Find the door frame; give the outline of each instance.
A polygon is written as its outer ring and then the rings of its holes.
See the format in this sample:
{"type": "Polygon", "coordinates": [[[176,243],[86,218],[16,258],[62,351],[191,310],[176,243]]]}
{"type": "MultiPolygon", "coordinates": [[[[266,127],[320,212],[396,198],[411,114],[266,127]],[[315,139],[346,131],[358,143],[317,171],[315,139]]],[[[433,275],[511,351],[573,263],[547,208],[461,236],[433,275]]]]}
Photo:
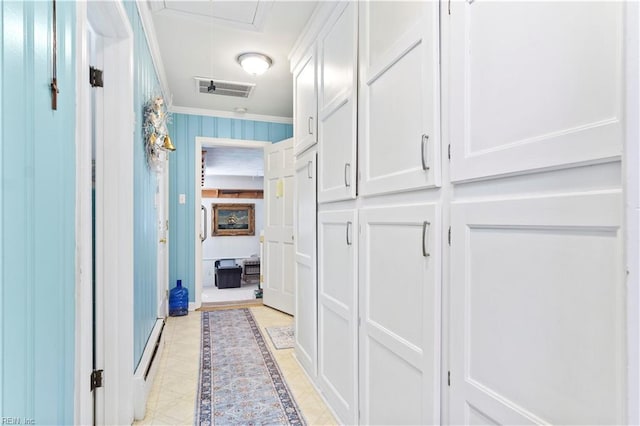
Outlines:
{"type": "Polygon", "coordinates": [[[202,304],[202,263],[203,259],[202,250],[202,243],[199,238],[201,227],[201,210],[202,196],[201,175],[195,172],[200,169],[202,160],[201,151],[203,147],[230,147],[259,148],[263,150],[265,146],[271,146],[273,142],[263,141],[196,136],[195,140],[194,159],[195,169],[194,167],[194,197],[195,201],[194,208],[194,243],[195,253],[194,258],[195,302],[189,302],[189,310],[194,310],[200,308],[202,304]]]}
{"type": "Polygon", "coordinates": [[[110,40],[104,45],[105,80],[106,84],[118,81],[103,92],[103,129],[101,139],[108,142],[109,150],[99,145],[97,162],[103,173],[97,178],[96,219],[96,235],[103,229],[109,229],[110,239],[96,239],[96,257],[100,259],[102,266],[96,272],[96,293],[101,296],[96,301],[99,346],[104,350],[97,354],[104,362],[97,367],[105,370],[105,387],[98,390],[97,423],[114,424],[133,422],[133,396],[132,392],[133,364],[133,169],[134,124],[133,95],[133,31],[122,2],[77,2],[76,7],[76,209],[76,238],[75,371],[75,424],[93,424],[93,402],[89,379],[92,369],[93,312],[92,269],[92,173],[91,142],[90,98],[92,89],[88,84],[90,62],[87,53],[88,41],[87,32],[89,25],[101,36],[110,40]],[[117,291],[107,291],[106,283],[117,283],[117,291]]]}

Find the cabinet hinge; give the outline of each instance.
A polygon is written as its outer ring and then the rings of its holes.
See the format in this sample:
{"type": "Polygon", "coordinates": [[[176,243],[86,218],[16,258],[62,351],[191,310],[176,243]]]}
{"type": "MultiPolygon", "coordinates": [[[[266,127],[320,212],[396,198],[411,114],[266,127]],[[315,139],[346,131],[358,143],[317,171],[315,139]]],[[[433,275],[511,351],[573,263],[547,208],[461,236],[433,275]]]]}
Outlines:
{"type": "Polygon", "coordinates": [[[96,370],[92,371],[90,379],[91,383],[90,387],[92,391],[103,386],[103,370],[96,370]]]}
{"type": "Polygon", "coordinates": [[[451,157],[451,146],[449,143],[448,148],[448,158],[450,161],[451,157]]]}
{"type": "Polygon", "coordinates": [[[447,379],[448,383],[449,388],[451,385],[451,378],[450,371],[448,371],[447,379]]]}
{"type": "Polygon", "coordinates": [[[103,87],[103,71],[92,66],[90,66],[89,78],[91,87],[103,87]]]}
{"type": "Polygon", "coordinates": [[[450,247],[451,245],[451,227],[449,227],[448,232],[448,243],[450,247]]]}

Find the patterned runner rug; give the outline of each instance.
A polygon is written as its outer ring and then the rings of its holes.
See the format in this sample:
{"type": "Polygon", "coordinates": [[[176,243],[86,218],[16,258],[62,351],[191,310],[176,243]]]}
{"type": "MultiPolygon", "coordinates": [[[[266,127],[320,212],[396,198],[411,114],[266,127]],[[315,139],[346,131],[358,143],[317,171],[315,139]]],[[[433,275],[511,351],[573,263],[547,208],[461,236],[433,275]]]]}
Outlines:
{"type": "Polygon", "coordinates": [[[304,420],[260,331],[248,308],[202,312],[202,332],[200,374],[195,425],[249,425],[276,424],[305,425],[304,420]]]}

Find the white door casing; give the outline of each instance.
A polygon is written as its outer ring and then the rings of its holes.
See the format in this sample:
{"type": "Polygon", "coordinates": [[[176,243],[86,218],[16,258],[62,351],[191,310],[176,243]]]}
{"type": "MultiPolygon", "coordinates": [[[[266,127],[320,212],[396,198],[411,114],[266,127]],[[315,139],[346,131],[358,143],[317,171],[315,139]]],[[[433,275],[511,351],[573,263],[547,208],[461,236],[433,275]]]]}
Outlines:
{"type": "Polygon", "coordinates": [[[319,106],[318,135],[318,199],[318,203],[352,199],[356,198],[357,154],[357,15],[358,2],[344,2],[337,6],[329,20],[327,29],[321,34],[318,43],[319,76],[318,99],[319,106]]]}
{"type": "Polygon", "coordinates": [[[324,396],[342,424],[358,424],[358,291],[357,284],[358,226],[356,210],[340,210],[318,213],[318,384],[324,396]]]}
{"type": "Polygon", "coordinates": [[[440,424],[440,362],[439,351],[433,349],[440,347],[441,310],[440,297],[440,209],[437,204],[415,204],[361,209],[359,218],[361,229],[359,262],[360,341],[359,354],[360,376],[360,424],[440,424]]]}
{"type": "MultiPolygon", "coordinates": [[[[203,267],[202,242],[204,237],[203,232],[206,229],[209,234],[207,238],[211,238],[211,227],[203,223],[203,217],[201,205],[202,201],[202,186],[201,175],[196,172],[194,178],[194,192],[195,196],[194,207],[194,246],[195,294],[195,302],[189,302],[189,310],[193,310],[199,308],[202,303],[203,279],[202,280],[203,267]]],[[[216,138],[197,136],[195,137],[194,164],[194,170],[199,171],[202,166],[202,159],[201,152],[203,147],[232,147],[255,148],[265,149],[271,146],[272,142],[223,138],[216,138]]],[[[211,222],[211,216],[207,218],[211,222]]]]}
{"type": "Polygon", "coordinates": [[[295,353],[298,360],[312,378],[317,376],[317,294],[316,267],[317,239],[316,235],[317,217],[316,190],[317,180],[317,150],[310,150],[295,160],[294,199],[295,271],[295,311],[294,315],[295,337],[295,353]]]}
{"type": "Polygon", "coordinates": [[[265,165],[264,182],[265,218],[264,227],[264,258],[262,262],[264,281],[262,285],[264,304],[290,314],[294,313],[294,265],[293,216],[294,212],[293,201],[294,172],[293,139],[289,139],[264,148],[265,165]]]}
{"type": "MultiPolygon", "coordinates": [[[[91,352],[91,342],[93,331],[92,311],[91,294],[92,244],[91,215],[91,132],[96,132],[96,201],[95,236],[96,244],[95,263],[96,283],[96,368],[104,370],[104,387],[96,389],[97,404],[95,416],[97,424],[130,424],[133,420],[133,397],[132,390],[133,368],[133,146],[134,125],[133,96],[133,32],[123,4],[117,2],[90,2],[77,6],[77,98],[78,102],[76,128],[77,164],[77,192],[78,208],[77,229],[78,265],[81,269],[77,275],[77,332],[78,350],[91,352]],[[88,72],[90,64],[88,27],[99,40],[96,44],[96,59],[104,68],[104,88],[93,90],[89,85],[88,72]],[[91,90],[97,93],[94,120],[90,120],[91,90]],[[109,287],[111,283],[118,283],[118,292],[109,287]]],[[[86,357],[77,353],[76,395],[80,394],[76,411],[76,423],[82,424],[91,423],[93,415],[92,401],[87,393],[89,386],[86,357]]]]}
{"type": "Polygon", "coordinates": [[[440,137],[439,120],[440,91],[439,68],[439,6],[437,2],[362,2],[359,11],[359,131],[360,151],[358,167],[361,173],[358,192],[364,196],[368,196],[431,187],[440,186],[440,137]]]}

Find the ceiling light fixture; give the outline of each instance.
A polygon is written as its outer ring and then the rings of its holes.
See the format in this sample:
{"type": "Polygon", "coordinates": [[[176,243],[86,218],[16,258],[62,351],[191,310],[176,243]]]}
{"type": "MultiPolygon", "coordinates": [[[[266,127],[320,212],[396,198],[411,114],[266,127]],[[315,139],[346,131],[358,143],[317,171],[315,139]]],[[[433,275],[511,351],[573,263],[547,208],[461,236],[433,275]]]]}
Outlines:
{"type": "Polygon", "coordinates": [[[251,52],[241,54],[237,57],[237,61],[247,73],[254,75],[261,75],[270,68],[273,62],[271,58],[263,54],[259,53],[251,52]]]}

